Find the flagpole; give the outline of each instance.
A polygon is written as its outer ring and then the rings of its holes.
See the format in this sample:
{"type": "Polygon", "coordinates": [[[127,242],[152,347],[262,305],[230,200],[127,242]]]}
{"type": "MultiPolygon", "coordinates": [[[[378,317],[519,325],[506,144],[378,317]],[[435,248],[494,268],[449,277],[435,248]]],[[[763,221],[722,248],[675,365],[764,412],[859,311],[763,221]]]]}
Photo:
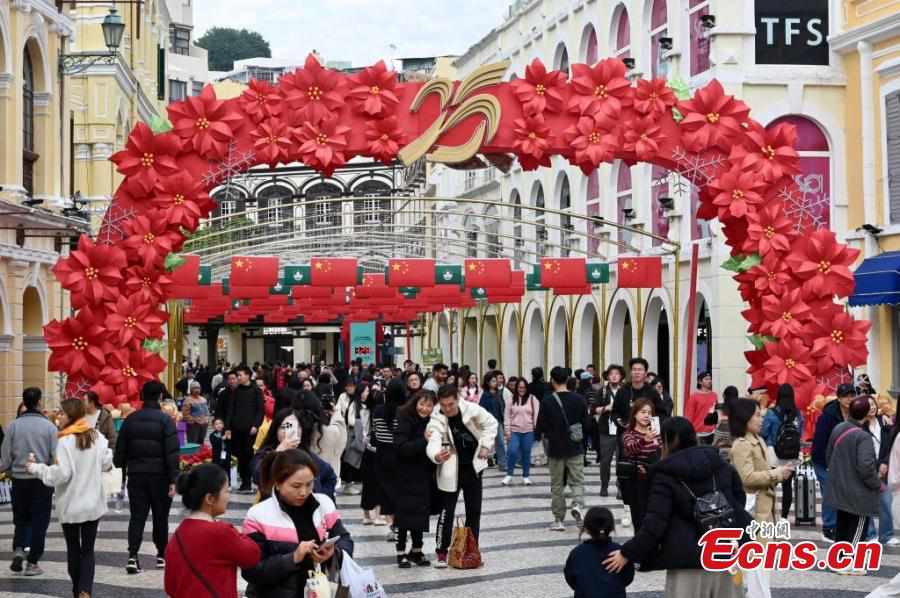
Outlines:
{"type": "Polygon", "coordinates": [[[643,356],[643,343],[644,327],[642,290],[639,286],[636,290],[637,296],[636,308],[637,312],[636,314],[637,334],[637,355],[643,356]]]}
{"type": "Polygon", "coordinates": [[[683,382],[684,391],[683,395],[685,402],[690,395],[690,388],[692,377],[694,342],[696,335],[696,330],[697,320],[696,316],[697,284],[699,253],[699,245],[695,243],[692,245],[691,262],[691,273],[688,304],[686,327],[686,335],[685,376],[683,382]]]}
{"type": "Polygon", "coordinates": [[[674,281],[674,292],[673,309],[674,313],[672,319],[673,324],[672,337],[674,339],[672,357],[673,365],[671,386],[670,388],[673,395],[674,409],[673,415],[683,413],[683,408],[679,409],[679,401],[681,394],[679,386],[679,378],[678,374],[679,370],[680,330],[679,322],[680,314],[680,245],[673,251],[674,281]]]}

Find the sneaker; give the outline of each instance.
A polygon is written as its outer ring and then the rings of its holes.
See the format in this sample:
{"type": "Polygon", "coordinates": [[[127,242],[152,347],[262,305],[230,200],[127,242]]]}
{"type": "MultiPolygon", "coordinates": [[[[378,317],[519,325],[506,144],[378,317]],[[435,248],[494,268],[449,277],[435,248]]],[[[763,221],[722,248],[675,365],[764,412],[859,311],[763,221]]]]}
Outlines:
{"type": "Polygon", "coordinates": [[[44,574],[44,572],[37,563],[28,563],[25,568],[24,575],[30,577],[35,576],[39,576],[44,574]]]}
{"type": "Polygon", "coordinates": [[[390,543],[396,543],[397,541],[398,531],[392,526],[389,530],[386,537],[386,541],[390,543]]]}
{"type": "Polygon", "coordinates": [[[364,517],[362,522],[364,526],[370,526],[374,525],[375,521],[375,520],[369,517],[364,517]]]}
{"type": "Polygon", "coordinates": [[[419,550],[414,550],[409,553],[408,557],[410,561],[419,567],[426,567],[431,565],[431,562],[425,558],[423,553],[419,550]]]}
{"type": "Polygon", "coordinates": [[[888,541],[884,543],[885,546],[892,547],[896,547],[900,546],[900,538],[893,537],[888,540],[888,541]]]}
{"type": "Polygon", "coordinates": [[[374,525],[379,526],[385,526],[389,524],[388,520],[381,516],[377,516],[374,521],[374,525]]]}
{"type": "Polygon", "coordinates": [[[583,524],[583,517],[582,510],[580,506],[576,504],[571,509],[571,514],[576,524],[580,528],[583,524]]]}
{"type": "Polygon", "coordinates": [[[129,557],[128,562],[126,566],[126,572],[129,574],[139,574],[142,570],[138,558],[134,557],[129,557]]]}
{"type": "Polygon", "coordinates": [[[555,520],[554,522],[549,528],[550,531],[564,532],[566,530],[565,526],[563,522],[559,520],[555,520]]]}
{"type": "Polygon", "coordinates": [[[410,561],[407,554],[398,554],[397,559],[398,567],[402,569],[408,569],[412,567],[412,563],[410,561]]]}
{"type": "Polygon", "coordinates": [[[447,552],[436,552],[436,560],[433,565],[435,569],[444,569],[448,567],[447,558],[447,552]]]}
{"type": "Polygon", "coordinates": [[[506,475],[503,479],[501,483],[504,486],[509,486],[512,481],[512,477],[508,475],[506,475]]]}
{"type": "Polygon", "coordinates": [[[624,527],[630,527],[631,525],[631,521],[629,516],[626,515],[622,517],[621,524],[624,527]]]}
{"type": "Polygon", "coordinates": [[[523,485],[526,486],[532,486],[532,481],[527,477],[523,477],[523,485]]]}
{"type": "Polygon", "coordinates": [[[360,484],[352,483],[354,484],[348,484],[345,494],[349,495],[360,495],[362,491],[362,488],[360,484]]]}
{"type": "Polygon", "coordinates": [[[252,494],[252,490],[250,485],[241,485],[236,493],[246,495],[252,494]]]}
{"type": "Polygon", "coordinates": [[[835,530],[832,528],[822,528],[821,539],[824,542],[831,544],[835,543],[835,530]]]}
{"type": "Polygon", "coordinates": [[[23,570],[23,563],[25,558],[25,554],[24,550],[20,549],[16,549],[12,561],[10,565],[10,570],[16,573],[21,573],[23,570]]]}
{"type": "Polygon", "coordinates": [[[567,484],[564,488],[564,496],[571,496],[572,494],[572,490],[567,484]]]}
{"type": "Polygon", "coordinates": [[[165,561],[164,557],[160,556],[156,556],[156,568],[159,569],[164,569],[165,567],[165,561]]]}

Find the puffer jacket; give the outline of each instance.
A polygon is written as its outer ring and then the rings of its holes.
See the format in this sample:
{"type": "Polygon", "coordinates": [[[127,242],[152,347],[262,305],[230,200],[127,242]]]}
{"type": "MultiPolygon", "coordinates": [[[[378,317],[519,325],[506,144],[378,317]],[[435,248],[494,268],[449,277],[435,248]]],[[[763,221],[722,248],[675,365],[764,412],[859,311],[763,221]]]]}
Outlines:
{"type": "Polygon", "coordinates": [[[831,434],[826,451],[826,456],[828,463],[828,482],[823,499],[835,509],[862,516],[878,516],[880,505],[879,500],[881,483],[878,473],[878,465],[873,440],[870,434],[855,421],[848,420],[835,427],[831,434]]]}
{"type": "Polygon", "coordinates": [[[816,465],[827,468],[827,449],[830,437],[832,432],[836,426],[844,421],[843,413],[840,408],[839,399],[834,399],[826,404],[816,422],[815,431],[813,441],[811,457],[812,462],[816,465]]]}
{"type": "Polygon", "coordinates": [[[114,463],[116,467],[125,469],[128,474],[150,474],[166,476],[170,483],[174,483],[179,474],[179,445],[175,425],[171,418],[160,410],[159,402],[145,401],[142,408],[125,419],[117,439],[114,455],[114,463]]]}
{"type": "Polygon", "coordinates": [[[242,527],[243,531],[259,545],[262,557],[256,567],[242,570],[242,575],[248,583],[247,595],[256,598],[298,598],[302,596],[309,572],[315,567],[310,557],[299,563],[294,563],[293,554],[301,541],[314,540],[319,543],[327,538],[340,537],[334,548],[352,556],[354,545],[349,533],[344,526],[333,501],[325,495],[315,494],[309,496],[302,507],[287,507],[276,494],[250,508],[242,527]]]}

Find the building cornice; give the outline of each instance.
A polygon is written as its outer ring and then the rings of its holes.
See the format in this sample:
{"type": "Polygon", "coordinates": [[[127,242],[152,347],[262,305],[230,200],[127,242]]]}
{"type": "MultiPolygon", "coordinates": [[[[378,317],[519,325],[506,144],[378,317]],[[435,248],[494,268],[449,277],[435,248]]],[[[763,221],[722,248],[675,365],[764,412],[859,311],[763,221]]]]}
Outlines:
{"type": "Polygon", "coordinates": [[[831,50],[840,54],[849,54],[857,51],[857,43],[863,41],[870,43],[876,43],[895,36],[900,36],[900,11],[892,15],[828,38],[828,42],[831,50]]]}
{"type": "Polygon", "coordinates": [[[887,61],[877,67],[875,70],[878,75],[883,78],[889,78],[900,74],[900,58],[887,61]]]}
{"type": "Polygon", "coordinates": [[[47,0],[13,0],[11,4],[12,8],[27,14],[33,10],[48,20],[50,24],[50,30],[58,32],[65,37],[70,37],[74,36],[75,32],[74,22],[67,16],[57,10],[55,4],[47,0]]]}
{"type": "Polygon", "coordinates": [[[24,247],[20,247],[16,245],[0,244],[0,258],[4,258],[21,261],[29,263],[36,263],[48,265],[55,265],[59,259],[60,255],[53,252],[24,247]]]}
{"type": "Polygon", "coordinates": [[[47,342],[43,336],[23,336],[23,352],[30,353],[28,352],[41,353],[46,352],[48,348],[47,342]]]}

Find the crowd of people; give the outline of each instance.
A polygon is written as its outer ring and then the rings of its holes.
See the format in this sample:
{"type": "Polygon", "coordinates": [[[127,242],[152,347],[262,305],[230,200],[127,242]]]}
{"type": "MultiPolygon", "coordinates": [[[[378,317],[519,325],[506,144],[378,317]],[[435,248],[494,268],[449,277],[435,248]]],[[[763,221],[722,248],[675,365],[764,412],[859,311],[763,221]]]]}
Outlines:
{"type": "MultiPolygon", "coordinates": [[[[792,482],[802,458],[804,421],[790,385],[781,385],[771,402],[765,389],[749,389],[745,399],[734,386],[715,393],[711,373],[702,372],[679,417],[663,381],[643,358],[636,357],[627,364],[595,369],[534,368],[529,378],[505,375],[492,361],[481,377],[467,366],[436,364],[426,370],[408,360],[402,368],[368,366],[278,365],[187,367],[172,396],[161,382],[146,382],[141,392],[141,409],[123,409],[119,423],[93,392],[65,401],[52,413],[43,408],[40,389],[25,389],[19,416],[7,427],[0,449],[0,469],[11,475],[15,531],[11,571],[38,576],[53,500],[66,542],[74,598],[89,598],[93,588],[95,539],[108,502],[103,478],[113,467],[122,472],[130,510],[126,572],[136,575],[143,571],[139,556],[146,520],[151,514],[156,568],[165,569],[166,594],[175,598],[207,594],[236,598],[238,570],[257,598],[296,597],[317,565],[333,569],[343,554],[353,556],[353,541],[335,506],[335,495],[358,496],[363,525],[384,527],[400,568],[447,566],[459,495],[465,504],[465,527],[480,538],[484,472],[496,467],[504,486],[532,486],[531,467],[545,464],[549,470],[549,531],[564,532],[570,519],[588,540],[572,551],[563,571],[577,598],[624,595],[636,571],[666,570],[666,596],[724,598],[744,594],[732,575],[702,570],[698,540],[704,526],[737,527],[787,518],[792,505],[792,482]],[[586,504],[585,471],[593,460],[600,470],[599,496],[608,497],[615,470],[617,498],[628,506],[632,539],[614,543],[615,519],[608,508],[586,504]],[[240,529],[216,520],[227,511],[231,491],[256,495],[240,529]],[[210,462],[183,470],[178,457],[185,446],[206,444],[212,449],[210,462]],[[724,506],[714,522],[698,520],[697,497],[714,495],[724,506]],[[170,538],[169,512],[177,494],[188,514],[170,538]],[[424,548],[435,516],[433,558],[424,548]]],[[[878,401],[871,389],[844,384],[817,420],[809,452],[824,496],[822,539],[856,542],[872,537],[893,546],[892,496],[900,491],[900,455],[891,402],[878,401]]],[[[753,592],[767,592],[768,578],[753,575],[753,592]]]]}

